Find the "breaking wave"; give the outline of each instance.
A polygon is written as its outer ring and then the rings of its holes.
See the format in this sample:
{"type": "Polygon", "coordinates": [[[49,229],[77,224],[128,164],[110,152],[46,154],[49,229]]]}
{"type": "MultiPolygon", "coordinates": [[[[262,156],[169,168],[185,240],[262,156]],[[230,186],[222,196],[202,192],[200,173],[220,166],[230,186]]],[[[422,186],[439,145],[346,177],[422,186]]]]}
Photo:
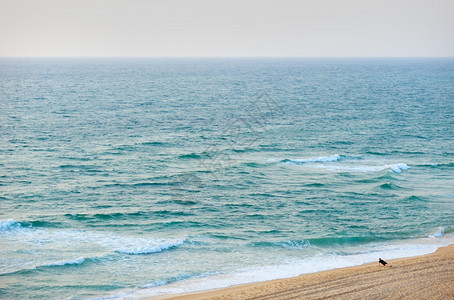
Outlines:
{"type": "Polygon", "coordinates": [[[4,232],[7,231],[21,227],[20,223],[19,223],[13,219],[10,219],[6,220],[0,221],[0,232],[4,232]]]}
{"type": "Polygon", "coordinates": [[[156,253],[175,248],[185,243],[185,239],[180,239],[182,240],[169,241],[160,243],[160,244],[148,246],[147,247],[131,248],[125,248],[116,250],[116,252],[121,253],[132,255],[143,255],[156,253]]]}
{"type": "Polygon", "coordinates": [[[68,260],[60,261],[57,262],[44,265],[45,266],[49,267],[56,266],[75,265],[80,265],[84,263],[85,262],[85,258],[81,257],[80,258],[72,260],[68,260]]]}
{"type": "Polygon", "coordinates": [[[365,160],[361,158],[335,154],[335,155],[298,159],[284,159],[280,161],[282,164],[303,165],[313,168],[325,169],[330,171],[345,172],[378,172],[389,169],[391,171],[395,173],[400,173],[410,169],[411,167],[405,163],[384,164],[376,165],[376,161],[369,161],[370,164],[364,164],[365,160]],[[362,164],[358,164],[358,160],[362,160],[362,164]]]}
{"type": "Polygon", "coordinates": [[[411,167],[404,163],[399,163],[397,164],[390,164],[374,166],[366,165],[328,165],[330,166],[322,165],[314,165],[311,167],[327,169],[331,171],[346,172],[378,172],[383,171],[388,169],[395,173],[400,173],[404,171],[409,170],[411,167]]]}
{"type": "Polygon", "coordinates": [[[333,162],[341,160],[341,156],[337,155],[325,156],[311,158],[295,159],[285,159],[281,161],[282,163],[289,164],[302,164],[306,163],[323,162],[333,162]]]}

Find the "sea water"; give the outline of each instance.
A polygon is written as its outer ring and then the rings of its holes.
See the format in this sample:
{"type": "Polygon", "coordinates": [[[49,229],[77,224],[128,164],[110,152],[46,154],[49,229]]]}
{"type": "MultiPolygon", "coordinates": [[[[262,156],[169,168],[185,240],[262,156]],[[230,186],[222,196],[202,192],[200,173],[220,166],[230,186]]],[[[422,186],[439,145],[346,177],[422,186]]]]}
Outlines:
{"type": "Polygon", "coordinates": [[[0,59],[0,299],[28,299],[136,298],[164,293],[179,293],[284,277],[385,259],[430,253],[454,240],[454,59],[103,59],[12,59],[0,59]]]}

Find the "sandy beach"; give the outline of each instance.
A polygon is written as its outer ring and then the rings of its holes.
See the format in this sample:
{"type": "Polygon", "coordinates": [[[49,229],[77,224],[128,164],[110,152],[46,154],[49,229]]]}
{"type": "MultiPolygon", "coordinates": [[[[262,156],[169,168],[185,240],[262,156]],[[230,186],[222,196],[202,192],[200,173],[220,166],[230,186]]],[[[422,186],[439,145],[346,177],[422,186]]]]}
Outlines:
{"type": "Polygon", "coordinates": [[[304,275],[293,278],[283,279],[238,286],[205,292],[181,295],[166,295],[147,299],[177,299],[181,300],[202,299],[327,299],[331,298],[340,299],[454,299],[454,244],[438,249],[435,253],[416,257],[388,260],[389,267],[378,266],[378,262],[304,275]]]}

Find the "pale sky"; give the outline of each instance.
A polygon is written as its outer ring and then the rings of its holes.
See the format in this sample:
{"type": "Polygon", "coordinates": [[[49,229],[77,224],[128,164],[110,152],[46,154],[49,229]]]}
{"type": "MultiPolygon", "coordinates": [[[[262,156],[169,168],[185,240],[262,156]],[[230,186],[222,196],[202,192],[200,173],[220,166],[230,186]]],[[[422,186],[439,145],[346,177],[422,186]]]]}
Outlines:
{"type": "Polygon", "coordinates": [[[454,56],[454,0],[382,0],[378,1],[358,0],[260,0],[77,0],[0,0],[0,56],[30,56],[113,57],[124,56],[133,57],[180,56],[199,57],[209,56],[248,57],[253,56],[290,57],[353,57],[454,56]]]}

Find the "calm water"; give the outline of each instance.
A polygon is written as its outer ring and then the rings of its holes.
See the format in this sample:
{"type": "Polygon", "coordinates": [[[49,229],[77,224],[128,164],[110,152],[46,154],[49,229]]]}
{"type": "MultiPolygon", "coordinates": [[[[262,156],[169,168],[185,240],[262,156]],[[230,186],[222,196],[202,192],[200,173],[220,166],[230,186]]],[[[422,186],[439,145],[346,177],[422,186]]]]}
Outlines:
{"type": "Polygon", "coordinates": [[[101,297],[130,298],[169,292],[184,292],[289,276],[371,261],[428,253],[454,240],[454,59],[22,59],[0,59],[0,299],[80,299],[101,297]]]}

